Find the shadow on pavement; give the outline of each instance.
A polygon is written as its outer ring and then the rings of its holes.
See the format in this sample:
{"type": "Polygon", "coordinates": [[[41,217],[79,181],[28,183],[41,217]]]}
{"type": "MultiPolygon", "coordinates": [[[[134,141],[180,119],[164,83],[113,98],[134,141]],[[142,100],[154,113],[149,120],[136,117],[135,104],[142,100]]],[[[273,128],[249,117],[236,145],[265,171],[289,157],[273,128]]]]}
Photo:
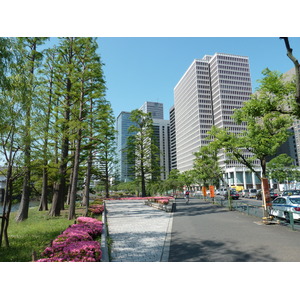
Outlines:
{"type": "Polygon", "coordinates": [[[206,214],[219,213],[224,213],[228,212],[228,208],[213,205],[210,203],[206,202],[198,203],[200,202],[194,199],[193,199],[191,200],[190,200],[189,204],[185,204],[184,200],[176,202],[176,217],[185,216],[183,217],[190,216],[194,216],[206,214]]]}
{"type": "Polygon", "coordinates": [[[210,240],[197,241],[193,243],[189,242],[188,243],[178,240],[172,240],[172,246],[170,250],[169,257],[169,262],[237,262],[275,262],[276,260],[268,253],[266,253],[266,250],[262,248],[257,248],[247,251],[247,252],[239,250],[237,246],[234,242],[221,242],[210,240]]]}

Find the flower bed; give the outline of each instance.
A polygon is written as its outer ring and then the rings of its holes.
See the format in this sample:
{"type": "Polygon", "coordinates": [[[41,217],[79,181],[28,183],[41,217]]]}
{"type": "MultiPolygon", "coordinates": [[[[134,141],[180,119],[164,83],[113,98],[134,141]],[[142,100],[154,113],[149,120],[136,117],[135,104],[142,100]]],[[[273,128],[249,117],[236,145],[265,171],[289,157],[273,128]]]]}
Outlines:
{"type": "MultiPolygon", "coordinates": [[[[164,205],[168,205],[170,200],[173,200],[174,198],[175,197],[167,196],[163,196],[161,197],[124,197],[117,199],[120,200],[144,200],[159,203],[164,205]]],[[[105,199],[108,200],[117,200],[115,199],[105,199]]]]}
{"type": "Polygon", "coordinates": [[[40,262],[99,262],[101,258],[102,253],[100,248],[100,244],[98,241],[94,241],[95,238],[101,234],[103,226],[103,222],[93,218],[85,217],[77,217],[77,224],[74,224],[69,227],[60,235],[53,241],[51,246],[46,248],[41,255],[43,258],[36,261],[40,262]]]}
{"type": "Polygon", "coordinates": [[[88,210],[94,214],[102,214],[102,213],[104,210],[104,205],[98,204],[93,204],[91,205],[90,205],[88,210]]]}

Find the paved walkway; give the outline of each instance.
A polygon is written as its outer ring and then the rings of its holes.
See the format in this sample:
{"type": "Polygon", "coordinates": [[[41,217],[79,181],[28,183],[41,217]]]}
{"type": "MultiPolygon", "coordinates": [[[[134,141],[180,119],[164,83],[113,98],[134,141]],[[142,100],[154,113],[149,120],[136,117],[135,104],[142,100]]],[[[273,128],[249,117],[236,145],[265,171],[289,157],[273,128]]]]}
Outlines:
{"type": "Polygon", "coordinates": [[[111,258],[112,262],[151,262],[168,261],[168,257],[173,213],[169,213],[149,206],[144,204],[144,200],[110,200],[106,202],[107,216],[108,232],[110,237],[113,241],[111,253],[111,258]]]}

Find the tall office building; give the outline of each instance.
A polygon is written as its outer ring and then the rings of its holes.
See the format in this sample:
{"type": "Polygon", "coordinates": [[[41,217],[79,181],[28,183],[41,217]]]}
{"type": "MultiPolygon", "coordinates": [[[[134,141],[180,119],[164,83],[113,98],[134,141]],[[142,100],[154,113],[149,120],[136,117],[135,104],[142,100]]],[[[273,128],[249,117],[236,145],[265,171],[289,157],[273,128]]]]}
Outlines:
{"type": "MultiPolygon", "coordinates": [[[[153,121],[153,125],[154,133],[156,140],[160,153],[160,157],[161,179],[163,180],[167,178],[171,167],[170,156],[170,120],[163,120],[163,104],[155,102],[145,102],[141,108],[139,109],[146,113],[151,112],[153,121]]],[[[116,123],[117,139],[116,137],[117,149],[117,158],[118,162],[116,167],[118,172],[119,176],[118,180],[122,182],[127,182],[133,180],[134,176],[135,175],[131,174],[132,166],[128,164],[127,154],[125,150],[127,146],[127,139],[133,133],[128,133],[128,128],[134,124],[130,119],[130,112],[121,112],[117,118],[116,123]]]]}
{"type": "Polygon", "coordinates": [[[146,113],[151,113],[153,119],[164,119],[163,108],[163,103],[153,102],[145,102],[140,108],[140,110],[146,113]]]}
{"type": "Polygon", "coordinates": [[[117,134],[116,141],[117,145],[116,149],[117,153],[117,174],[118,172],[119,176],[117,179],[118,181],[125,182],[131,181],[133,178],[133,176],[130,171],[131,167],[128,163],[126,150],[127,144],[127,139],[132,133],[128,133],[128,129],[133,123],[130,119],[130,112],[126,112],[122,111],[117,118],[116,123],[116,128],[117,134]]]}
{"type": "Polygon", "coordinates": [[[175,169],[177,169],[177,165],[176,146],[176,135],[175,116],[175,108],[173,105],[170,109],[169,113],[170,119],[170,170],[175,169]]]}
{"type": "Polygon", "coordinates": [[[167,179],[170,171],[171,166],[170,157],[170,121],[168,120],[157,119],[153,119],[153,124],[154,134],[160,153],[160,159],[161,179],[163,180],[167,179]]]}
{"type": "MultiPolygon", "coordinates": [[[[192,169],[195,152],[199,151],[200,147],[206,145],[210,142],[207,138],[207,133],[214,124],[217,128],[227,129],[234,133],[238,133],[245,129],[243,125],[238,125],[231,119],[234,109],[241,108],[244,102],[248,100],[252,92],[249,63],[248,57],[228,54],[217,53],[212,56],[207,54],[201,59],[195,59],[174,88],[174,97],[175,115],[176,137],[177,169],[181,171],[192,169]]],[[[227,161],[224,153],[220,158],[220,166],[228,171],[228,173],[233,173],[236,182],[242,181],[246,174],[242,170],[243,166],[234,161],[227,161]]]]}

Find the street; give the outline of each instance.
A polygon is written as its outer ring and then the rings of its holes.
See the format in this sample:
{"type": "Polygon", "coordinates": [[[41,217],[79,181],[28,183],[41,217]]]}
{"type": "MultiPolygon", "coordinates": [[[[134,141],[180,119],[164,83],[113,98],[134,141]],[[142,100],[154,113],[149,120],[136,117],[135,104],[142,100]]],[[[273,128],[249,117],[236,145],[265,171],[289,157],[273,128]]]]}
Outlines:
{"type": "Polygon", "coordinates": [[[174,214],[169,257],[169,262],[279,262],[300,262],[300,232],[281,225],[264,225],[259,218],[235,211],[230,211],[225,207],[216,206],[203,200],[195,199],[191,199],[187,206],[182,198],[177,201],[177,210],[174,214]]]}

